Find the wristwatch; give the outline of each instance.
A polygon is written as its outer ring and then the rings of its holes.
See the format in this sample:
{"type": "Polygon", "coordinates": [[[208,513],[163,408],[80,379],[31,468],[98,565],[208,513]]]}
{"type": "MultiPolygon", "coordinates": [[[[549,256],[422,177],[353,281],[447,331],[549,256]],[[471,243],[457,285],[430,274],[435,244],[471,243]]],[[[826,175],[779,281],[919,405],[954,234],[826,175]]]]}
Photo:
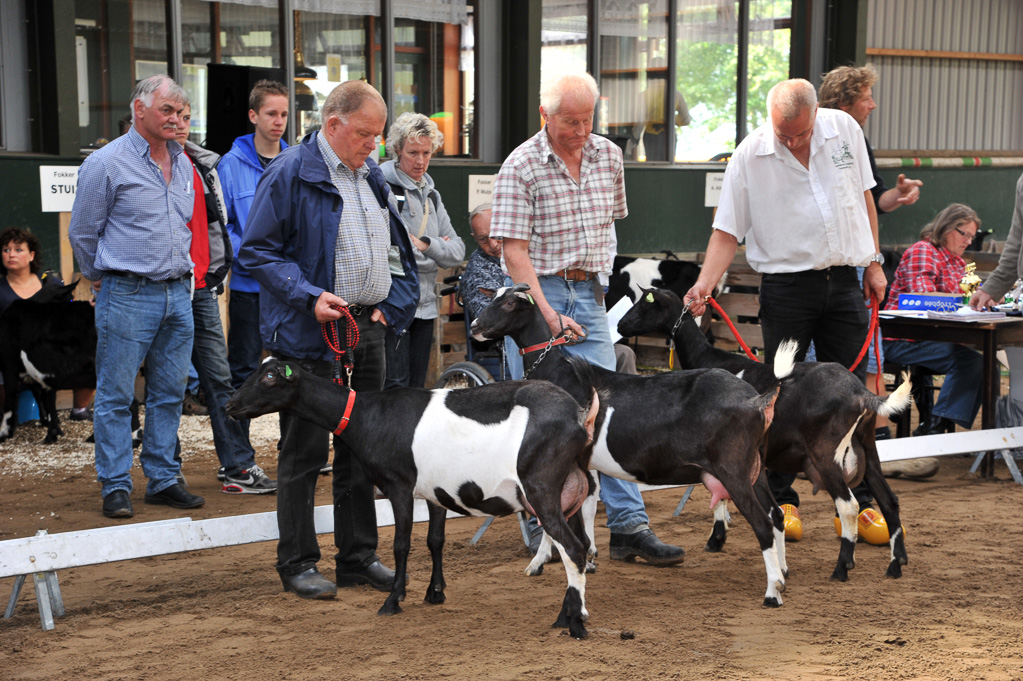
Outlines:
{"type": "Polygon", "coordinates": [[[870,262],[879,264],[883,266],[885,259],[883,253],[877,253],[871,257],[870,262]]]}

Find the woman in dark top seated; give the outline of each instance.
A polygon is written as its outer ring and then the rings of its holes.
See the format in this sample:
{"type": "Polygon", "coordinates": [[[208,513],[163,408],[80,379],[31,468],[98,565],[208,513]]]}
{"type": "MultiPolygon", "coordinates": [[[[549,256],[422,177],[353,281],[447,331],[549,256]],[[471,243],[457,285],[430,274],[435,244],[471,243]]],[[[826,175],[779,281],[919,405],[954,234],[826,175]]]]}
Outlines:
{"type": "MultiPolygon", "coordinates": [[[[886,309],[898,309],[899,294],[934,292],[962,294],[959,284],[965,272],[964,250],[973,240],[981,222],[975,211],[966,205],[953,203],[939,213],[937,217],[921,231],[921,239],[903,254],[892,283],[886,309]]],[[[982,402],[982,356],[976,351],[962,345],[946,342],[901,340],[884,338],[884,355],[887,360],[901,364],[921,366],[935,373],[946,375],[928,422],[920,425],[919,434],[925,435],[954,431],[954,424],[970,429],[982,402]]]]}
{"type": "MultiPolygon", "coordinates": [[[[2,252],[2,264],[0,264],[0,316],[17,300],[50,299],[43,287],[54,287],[64,285],[59,277],[51,273],[40,274],[42,263],[38,239],[31,231],[14,228],[9,228],[0,235],[0,252],[2,252]]],[[[71,416],[72,420],[90,420],[88,407],[95,391],[89,387],[74,390],[74,406],[71,416]]],[[[0,404],[3,404],[4,395],[3,377],[0,373],[0,404]]]]}

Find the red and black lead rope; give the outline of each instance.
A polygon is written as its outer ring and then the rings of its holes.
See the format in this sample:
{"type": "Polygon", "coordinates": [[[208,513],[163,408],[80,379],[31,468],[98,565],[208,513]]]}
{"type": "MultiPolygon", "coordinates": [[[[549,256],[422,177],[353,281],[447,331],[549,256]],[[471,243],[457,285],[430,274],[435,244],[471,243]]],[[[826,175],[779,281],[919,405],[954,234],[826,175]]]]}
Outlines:
{"type": "MultiPolygon", "coordinates": [[[[878,324],[878,314],[879,306],[875,296],[871,294],[869,306],[871,310],[871,319],[867,336],[863,346],[856,359],[849,370],[854,371],[867,352],[872,340],[874,344],[875,356],[879,356],[879,343],[878,336],[875,332],[878,324]]],[[[751,350],[741,337],[737,329],[728,316],[714,298],[708,297],[707,302],[724,321],[732,332],[737,341],[749,358],[759,362],[760,360],[753,354],[751,350]]],[[[876,374],[876,387],[879,393],[881,389],[881,373],[876,374]]]]}
{"type": "MultiPolygon", "coordinates": [[[[357,346],[359,341],[359,333],[357,325],[348,308],[332,304],[333,309],[340,311],[342,315],[340,319],[321,323],[321,331],[324,341],[334,354],[334,372],[333,381],[339,385],[350,387],[352,372],[354,368],[354,350],[357,346]],[[337,324],[343,320],[345,321],[344,341],[342,346],[342,337],[337,324]],[[342,380],[342,368],[346,377],[342,380]]],[[[355,391],[350,388],[344,413],[333,433],[338,436],[347,427],[355,399],[355,391]]]]}

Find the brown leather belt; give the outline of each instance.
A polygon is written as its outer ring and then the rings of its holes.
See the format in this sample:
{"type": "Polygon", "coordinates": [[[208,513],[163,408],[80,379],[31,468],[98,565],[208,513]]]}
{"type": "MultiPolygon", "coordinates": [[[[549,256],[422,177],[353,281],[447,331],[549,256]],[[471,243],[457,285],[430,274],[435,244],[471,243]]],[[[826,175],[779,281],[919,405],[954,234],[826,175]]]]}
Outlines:
{"type": "Polygon", "coordinates": [[[597,278],[597,273],[593,272],[589,272],[581,269],[565,269],[557,273],[566,280],[578,282],[587,281],[597,278]]]}

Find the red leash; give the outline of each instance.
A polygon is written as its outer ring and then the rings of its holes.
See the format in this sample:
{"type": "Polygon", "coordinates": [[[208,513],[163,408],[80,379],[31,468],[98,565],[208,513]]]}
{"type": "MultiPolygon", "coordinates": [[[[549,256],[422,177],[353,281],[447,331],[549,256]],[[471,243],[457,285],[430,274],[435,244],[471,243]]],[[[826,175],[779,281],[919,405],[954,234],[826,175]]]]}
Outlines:
{"type": "MultiPolygon", "coordinates": [[[[343,319],[347,317],[344,348],[341,345],[341,341],[337,326],[337,320],[321,323],[321,333],[326,345],[334,352],[334,382],[342,386],[351,384],[351,376],[354,366],[353,352],[359,341],[359,333],[357,325],[348,308],[332,304],[331,308],[341,311],[343,319]],[[343,365],[347,381],[342,381],[340,369],[343,365]]],[[[337,427],[332,431],[336,435],[340,435],[347,427],[354,404],[356,392],[350,388],[345,409],[337,427]]]]}
{"type": "MultiPolygon", "coordinates": [[[[343,318],[347,318],[345,337],[345,346],[342,347],[336,321],[325,322],[321,324],[321,333],[326,344],[334,353],[334,361],[345,368],[349,385],[354,363],[353,352],[359,341],[359,333],[357,325],[348,308],[335,305],[331,305],[332,308],[341,312],[343,318]]],[[[341,385],[346,385],[341,379],[340,372],[335,372],[334,381],[341,385]]]]}
{"type": "Polygon", "coordinates": [[[725,312],[713,297],[708,297],[707,301],[711,306],[722,318],[732,332],[736,340],[745,352],[748,357],[753,360],[758,362],[760,361],[753,353],[749,347],[741,337],[737,329],[725,312]]]}
{"type": "MultiPolygon", "coordinates": [[[[875,356],[879,356],[879,339],[876,333],[878,322],[878,314],[879,306],[875,296],[871,294],[870,304],[871,312],[871,319],[864,345],[849,370],[853,372],[868,351],[871,341],[875,343],[875,356]]],[[[710,305],[721,317],[732,332],[736,340],[751,360],[759,361],[741,337],[737,329],[725,312],[713,297],[708,297],[707,301],[710,305]]],[[[880,393],[881,372],[876,373],[877,389],[880,393]]]]}

